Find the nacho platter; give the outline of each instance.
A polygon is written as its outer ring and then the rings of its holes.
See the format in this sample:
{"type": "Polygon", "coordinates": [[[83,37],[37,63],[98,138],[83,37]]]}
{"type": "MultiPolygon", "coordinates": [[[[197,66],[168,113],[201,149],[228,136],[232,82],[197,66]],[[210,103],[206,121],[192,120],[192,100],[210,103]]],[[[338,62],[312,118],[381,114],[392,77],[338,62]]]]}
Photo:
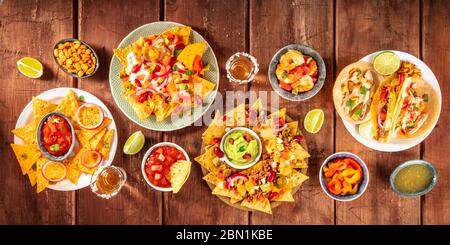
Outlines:
{"type": "Polygon", "coordinates": [[[203,37],[190,27],[173,22],[154,22],[137,28],[124,38],[117,48],[111,62],[109,75],[110,85],[114,100],[124,114],[132,121],[143,127],[158,131],[170,131],[186,127],[200,118],[212,103],[217,92],[219,80],[219,70],[217,60],[210,46],[203,37]]]}
{"type": "MultiPolygon", "coordinates": [[[[24,141],[22,138],[27,138],[22,135],[19,138],[16,134],[20,135],[20,128],[27,128],[28,125],[37,124],[39,120],[35,121],[36,112],[40,110],[42,115],[55,111],[61,111],[62,113],[72,106],[64,106],[61,102],[66,99],[66,101],[74,100],[78,100],[78,105],[85,104],[79,101],[80,99],[87,103],[92,103],[99,106],[105,114],[105,119],[100,128],[99,132],[94,130],[86,133],[94,141],[100,146],[108,146],[104,149],[100,148],[99,152],[103,154],[103,162],[98,166],[110,165],[114,158],[118,143],[117,128],[111,113],[103,102],[93,95],[83,90],[72,88],[56,88],[44,92],[38,95],[26,105],[18,118],[15,128],[12,130],[14,134],[14,151],[19,150],[16,154],[17,158],[22,148],[27,147],[29,151],[38,152],[39,155],[36,161],[32,160],[36,165],[40,161],[44,161],[47,159],[40,153],[38,146],[30,147],[30,141],[37,137],[30,136],[31,140],[24,141]],[[67,109],[60,109],[58,106],[62,107],[67,109]],[[107,141],[110,144],[102,144],[107,141]],[[103,137],[96,137],[101,135],[103,137]],[[97,138],[100,140],[95,140],[97,138]]],[[[59,182],[45,186],[40,191],[46,188],[59,191],[69,191],[81,189],[89,185],[91,176],[87,168],[85,173],[81,170],[71,172],[74,168],[67,167],[67,178],[59,182]],[[77,176],[70,179],[69,176],[77,176]]],[[[75,153],[79,153],[84,149],[82,145],[87,145],[91,142],[85,143],[84,138],[80,140],[80,135],[85,134],[77,125],[75,128],[77,139],[76,139],[78,147],[75,153]]],[[[34,129],[30,135],[34,135],[37,129],[34,129]]],[[[70,161],[76,157],[71,157],[66,160],[70,161]]],[[[36,184],[36,181],[31,181],[32,185],[36,184]]],[[[64,163],[68,166],[71,166],[71,163],[64,163]]],[[[23,169],[23,174],[29,174],[23,169]]],[[[29,175],[30,181],[33,178],[29,175]]],[[[34,171],[36,175],[40,176],[34,171]]]]}
{"type": "MultiPolygon", "coordinates": [[[[278,162],[278,166],[270,170],[270,172],[274,171],[275,181],[282,177],[294,180],[295,185],[285,191],[284,187],[280,187],[278,194],[272,197],[270,201],[266,199],[258,205],[258,201],[249,202],[249,192],[243,197],[230,197],[229,193],[226,188],[221,190],[218,186],[222,186],[226,183],[222,180],[218,180],[211,168],[214,166],[207,164],[208,153],[218,144],[213,145],[206,143],[215,140],[214,138],[222,137],[224,133],[214,132],[213,125],[215,120],[224,117],[226,121],[229,121],[231,110],[223,116],[219,113],[216,114],[213,122],[203,134],[202,148],[201,155],[195,158],[196,162],[201,165],[203,177],[211,190],[220,200],[233,207],[246,211],[258,211],[271,214],[273,208],[277,207],[286,201],[293,202],[295,193],[299,190],[303,182],[308,179],[307,173],[309,153],[306,142],[297,122],[287,115],[284,108],[272,114],[270,109],[256,106],[261,100],[257,100],[253,105],[240,105],[231,111],[240,111],[238,108],[244,108],[247,113],[258,107],[259,114],[263,114],[267,116],[267,123],[275,115],[282,115],[285,121],[285,126],[283,130],[279,131],[280,135],[290,131],[286,136],[290,139],[292,145],[295,139],[300,139],[296,145],[296,166],[289,166],[283,165],[283,168],[278,162]],[[285,171],[293,171],[288,174],[278,172],[282,169],[285,171]],[[293,133],[296,137],[291,137],[293,133]]],[[[267,159],[264,155],[268,153],[266,149],[273,148],[268,146],[268,142],[273,143],[273,139],[277,138],[268,135],[262,131],[260,126],[253,126],[263,143],[263,157],[260,158],[258,163],[251,167],[240,171],[232,168],[227,165],[216,156],[210,156],[209,159],[218,169],[227,166],[225,171],[231,170],[231,174],[226,174],[225,180],[232,178],[234,174],[242,174],[247,175],[251,181],[255,173],[266,175],[267,173],[262,172],[261,167],[267,164],[265,160],[269,161],[273,160],[274,151],[270,153],[273,156],[267,159]]],[[[270,193],[266,192],[263,196],[270,196],[270,193]]],[[[229,129],[234,127],[227,126],[223,130],[229,129]]],[[[288,151],[294,152],[293,148],[288,148],[288,151]]],[[[258,182],[262,180],[256,180],[256,185],[261,182],[258,182]]],[[[266,182],[271,182],[275,183],[274,179],[266,182]]],[[[232,190],[237,193],[237,188],[232,190]]],[[[275,187],[270,190],[274,191],[275,187]]],[[[244,126],[238,124],[236,126],[244,126]]],[[[236,118],[241,117],[237,115],[236,118]]],[[[252,197],[250,199],[256,199],[252,197]]]]}
{"type": "MultiPolygon", "coordinates": [[[[389,50],[398,56],[403,64],[403,62],[409,63],[416,67],[421,72],[420,76],[413,78],[416,81],[420,80],[420,83],[424,83],[429,91],[430,106],[431,106],[429,115],[425,129],[418,135],[409,138],[401,137],[390,137],[394,133],[389,132],[389,137],[379,140],[369,137],[365,137],[360,133],[364,131],[359,128],[370,124],[367,128],[367,132],[372,132],[372,125],[376,124],[376,113],[374,114],[375,109],[371,108],[376,106],[376,98],[380,93],[381,87],[386,85],[392,77],[378,75],[379,79],[374,97],[374,101],[371,106],[370,111],[365,119],[358,123],[353,123],[348,120],[348,118],[341,118],[346,129],[358,142],[372,149],[385,152],[395,152],[405,150],[415,146],[424,140],[432,131],[438,120],[441,110],[442,96],[438,81],[432,71],[426,64],[416,57],[405,52],[389,50]]],[[[395,120],[394,116],[397,116],[399,111],[402,107],[401,103],[399,94],[404,90],[404,86],[400,86],[399,90],[402,90],[394,96],[398,97],[395,106],[391,112],[392,120],[395,120]]],[[[371,65],[373,60],[380,52],[375,52],[364,57],[357,63],[364,62],[371,65]]],[[[409,83],[406,81],[410,78],[406,78],[404,83],[409,83]]],[[[342,111],[337,111],[341,114],[342,114],[342,111]]],[[[345,71],[346,67],[342,70],[345,71]]]]}

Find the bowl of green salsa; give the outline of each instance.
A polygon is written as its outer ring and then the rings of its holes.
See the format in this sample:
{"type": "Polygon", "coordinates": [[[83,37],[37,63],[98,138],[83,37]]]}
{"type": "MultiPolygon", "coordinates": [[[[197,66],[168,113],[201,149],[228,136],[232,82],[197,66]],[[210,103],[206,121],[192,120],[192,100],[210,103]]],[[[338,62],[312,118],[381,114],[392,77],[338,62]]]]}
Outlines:
{"type": "Polygon", "coordinates": [[[262,146],[261,141],[259,137],[253,130],[243,127],[237,127],[228,131],[222,138],[220,145],[220,149],[224,154],[224,159],[227,164],[232,167],[238,169],[245,169],[249,168],[258,162],[260,158],[262,150],[262,146]]]}
{"type": "Polygon", "coordinates": [[[437,179],[437,172],[433,165],[427,161],[421,160],[412,160],[404,162],[395,168],[390,177],[390,183],[392,190],[402,196],[415,197],[424,195],[430,191],[436,185],[437,179]]]}

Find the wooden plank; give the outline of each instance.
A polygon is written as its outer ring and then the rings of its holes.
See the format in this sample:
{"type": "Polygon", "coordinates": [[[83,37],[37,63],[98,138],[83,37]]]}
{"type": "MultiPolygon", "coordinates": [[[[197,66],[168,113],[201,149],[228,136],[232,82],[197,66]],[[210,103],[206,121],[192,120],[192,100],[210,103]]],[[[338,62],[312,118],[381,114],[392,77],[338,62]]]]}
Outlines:
{"type": "Polygon", "coordinates": [[[0,65],[0,71],[2,75],[2,88],[0,92],[0,140],[0,155],[3,159],[2,170],[0,174],[0,185],[4,189],[0,194],[0,224],[72,224],[74,220],[74,194],[70,192],[60,192],[48,190],[36,195],[36,188],[31,187],[28,178],[22,175],[16,159],[9,145],[13,140],[13,136],[10,132],[15,126],[17,118],[27,103],[35,96],[46,90],[56,87],[71,87],[72,79],[63,73],[53,61],[52,54],[52,46],[59,40],[66,37],[71,37],[73,33],[72,16],[72,2],[50,1],[24,1],[1,1],[0,6],[0,57],[2,61],[0,65]],[[16,67],[16,61],[25,56],[31,56],[40,60],[44,66],[44,75],[39,79],[31,79],[21,75],[16,67]]]}
{"type": "Polygon", "coordinates": [[[304,102],[291,102],[279,97],[280,107],[286,107],[289,116],[303,124],[302,120],[308,111],[315,108],[321,108],[325,114],[325,120],[321,131],[316,135],[309,134],[304,131],[311,155],[308,172],[309,179],[295,196],[296,201],[292,203],[285,203],[273,210],[274,215],[268,215],[256,212],[251,215],[251,224],[334,224],[334,203],[323,192],[318,184],[318,168],[323,160],[333,152],[333,104],[331,99],[334,61],[333,60],[333,1],[318,1],[309,0],[295,1],[251,1],[250,10],[250,51],[257,59],[260,65],[260,71],[256,82],[252,83],[250,89],[254,91],[272,91],[267,75],[267,71],[270,60],[277,50],[289,44],[296,43],[308,45],[317,50],[325,60],[327,69],[327,78],[321,91],[313,98],[304,102]]]}
{"type": "MultiPolygon", "coordinates": [[[[359,1],[355,0],[345,1],[338,0],[336,7],[336,54],[337,74],[342,68],[366,55],[379,50],[387,49],[402,50],[410,53],[418,57],[420,44],[419,21],[419,1],[411,1],[406,4],[402,0],[388,1],[359,1]]],[[[336,118],[336,151],[350,151],[360,156],[368,166],[370,174],[370,181],[368,189],[362,197],[355,201],[346,203],[338,202],[336,206],[336,224],[418,224],[420,220],[420,198],[401,198],[390,189],[388,179],[391,172],[399,163],[407,160],[420,158],[419,146],[405,151],[394,153],[387,153],[377,152],[360,145],[347,131],[339,117],[336,118]]]]}
{"type": "Polygon", "coordinates": [[[109,1],[79,1],[79,38],[92,45],[98,54],[101,66],[97,74],[90,78],[78,81],[79,87],[96,95],[106,104],[113,114],[118,129],[119,143],[113,164],[120,167],[124,168],[128,175],[127,184],[117,196],[109,200],[102,200],[91,193],[89,187],[81,190],[78,197],[78,220],[80,224],[161,224],[162,194],[152,189],[145,181],[141,173],[141,161],[146,151],[151,145],[161,141],[162,133],[141,128],[129,120],[120,110],[113,100],[108,81],[109,67],[114,48],[118,46],[119,42],[130,32],[141,25],[159,20],[160,11],[159,0],[147,1],[127,1],[111,0],[109,1]],[[146,144],[139,154],[132,156],[127,156],[122,153],[122,147],[129,135],[138,130],[142,130],[146,138],[146,144]]]}
{"type": "Polygon", "coordinates": [[[422,40],[423,60],[434,72],[441,86],[442,98],[442,108],[438,124],[432,133],[426,140],[424,145],[423,158],[436,166],[438,171],[438,183],[434,190],[423,198],[423,204],[422,208],[424,224],[450,224],[450,185],[450,174],[448,170],[448,147],[450,144],[450,138],[448,134],[450,131],[450,86],[448,83],[450,76],[447,68],[450,63],[450,6],[446,0],[431,1],[423,1],[422,29],[423,33],[422,40]]]}
{"type": "MultiPolygon", "coordinates": [[[[226,61],[233,53],[246,50],[246,28],[247,6],[246,1],[222,1],[218,0],[210,1],[176,1],[166,1],[165,13],[166,20],[179,22],[190,26],[205,38],[211,46],[217,57],[220,68],[221,76],[219,90],[224,96],[226,90],[247,90],[245,85],[239,86],[231,85],[226,77],[225,66],[226,61]]],[[[180,193],[174,195],[168,194],[164,195],[165,202],[164,219],[164,224],[248,224],[248,214],[225,204],[212,194],[206,183],[202,180],[201,168],[194,162],[190,176],[180,193]]],[[[192,159],[200,154],[201,143],[201,134],[207,127],[191,126],[184,129],[165,133],[164,140],[174,142],[185,148],[192,159]]]]}

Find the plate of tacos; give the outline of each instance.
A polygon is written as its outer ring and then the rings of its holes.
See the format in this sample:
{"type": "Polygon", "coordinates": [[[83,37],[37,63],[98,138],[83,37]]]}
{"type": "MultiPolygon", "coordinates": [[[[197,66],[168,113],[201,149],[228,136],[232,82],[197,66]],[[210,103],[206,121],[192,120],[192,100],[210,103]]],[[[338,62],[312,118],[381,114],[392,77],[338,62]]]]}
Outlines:
{"type": "Polygon", "coordinates": [[[260,98],[250,105],[242,104],[222,115],[217,111],[212,122],[202,135],[202,153],[194,159],[202,167],[203,177],[214,194],[224,202],[236,208],[247,211],[259,211],[265,213],[272,214],[272,209],[278,206],[283,202],[294,202],[294,195],[305,181],[309,178],[306,174],[310,155],[304,138],[298,126],[298,122],[291,119],[284,108],[277,111],[271,111],[263,107],[260,98]]]}
{"type": "Polygon", "coordinates": [[[432,131],[436,124],[440,115],[442,99],[439,84],[435,76],[429,67],[417,57],[404,52],[388,50],[376,52],[366,56],[360,60],[347,66],[341,71],[336,79],[333,90],[333,97],[335,108],[343,121],[346,128],[353,137],[362,144],[377,151],[392,152],[405,150],[415,146],[425,139],[432,131]],[[375,69],[374,62],[377,58],[384,59],[382,55],[399,62],[389,74],[375,69]]]}
{"type": "Polygon", "coordinates": [[[132,121],[145,128],[160,131],[170,131],[182,128],[191,124],[202,116],[212,103],[217,92],[219,80],[219,70],[217,60],[210,46],[202,36],[190,27],[174,22],[154,22],[137,28],[125,37],[114,51],[114,55],[111,62],[109,76],[111,90],[114,100],[124,114],[132,121]]]}
{"type": "Polygon", "coordinates": [[[100,166],[110,165],[113,160],[116,150],[118,141],[116,125],[110,112],[103,102],[93,95],[83,90],[71,88],[57,88],[46,91],[35,97],[24,108],[17,121],[15,128],[11,131],[14,135],[14,143],[10,145],[16,157],[23,175],[27,175],[31,185],[37,187],[37,193],[41,192],[47,188],[59,191],[69,191],[81,189],[89,185],[92,173],[100,166]]]}

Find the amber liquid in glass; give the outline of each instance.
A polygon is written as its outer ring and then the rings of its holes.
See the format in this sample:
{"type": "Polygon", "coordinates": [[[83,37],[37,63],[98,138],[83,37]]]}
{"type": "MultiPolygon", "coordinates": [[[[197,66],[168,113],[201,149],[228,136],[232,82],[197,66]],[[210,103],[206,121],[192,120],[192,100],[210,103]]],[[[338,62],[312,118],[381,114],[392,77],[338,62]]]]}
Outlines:
{"type": "Polygon", "coordinates": [[[116,169],[110,168],[106,168],[101,172],[100,172],[97,178],[96,185],[99,191],[100,192],[106,194],[110,194],[115,192],[120,186],[121,178],[120,174],[116,169]]]}
{"type": "Polygon", "coordinates": [[[246,57],[238,57],[237,59],[233,61],[230,68],[230,72],[233,77],[234,78],[240,80],[244,80],[248,79],[251,73],[253,72],[254,66],[250,59],[246,57]]]}

